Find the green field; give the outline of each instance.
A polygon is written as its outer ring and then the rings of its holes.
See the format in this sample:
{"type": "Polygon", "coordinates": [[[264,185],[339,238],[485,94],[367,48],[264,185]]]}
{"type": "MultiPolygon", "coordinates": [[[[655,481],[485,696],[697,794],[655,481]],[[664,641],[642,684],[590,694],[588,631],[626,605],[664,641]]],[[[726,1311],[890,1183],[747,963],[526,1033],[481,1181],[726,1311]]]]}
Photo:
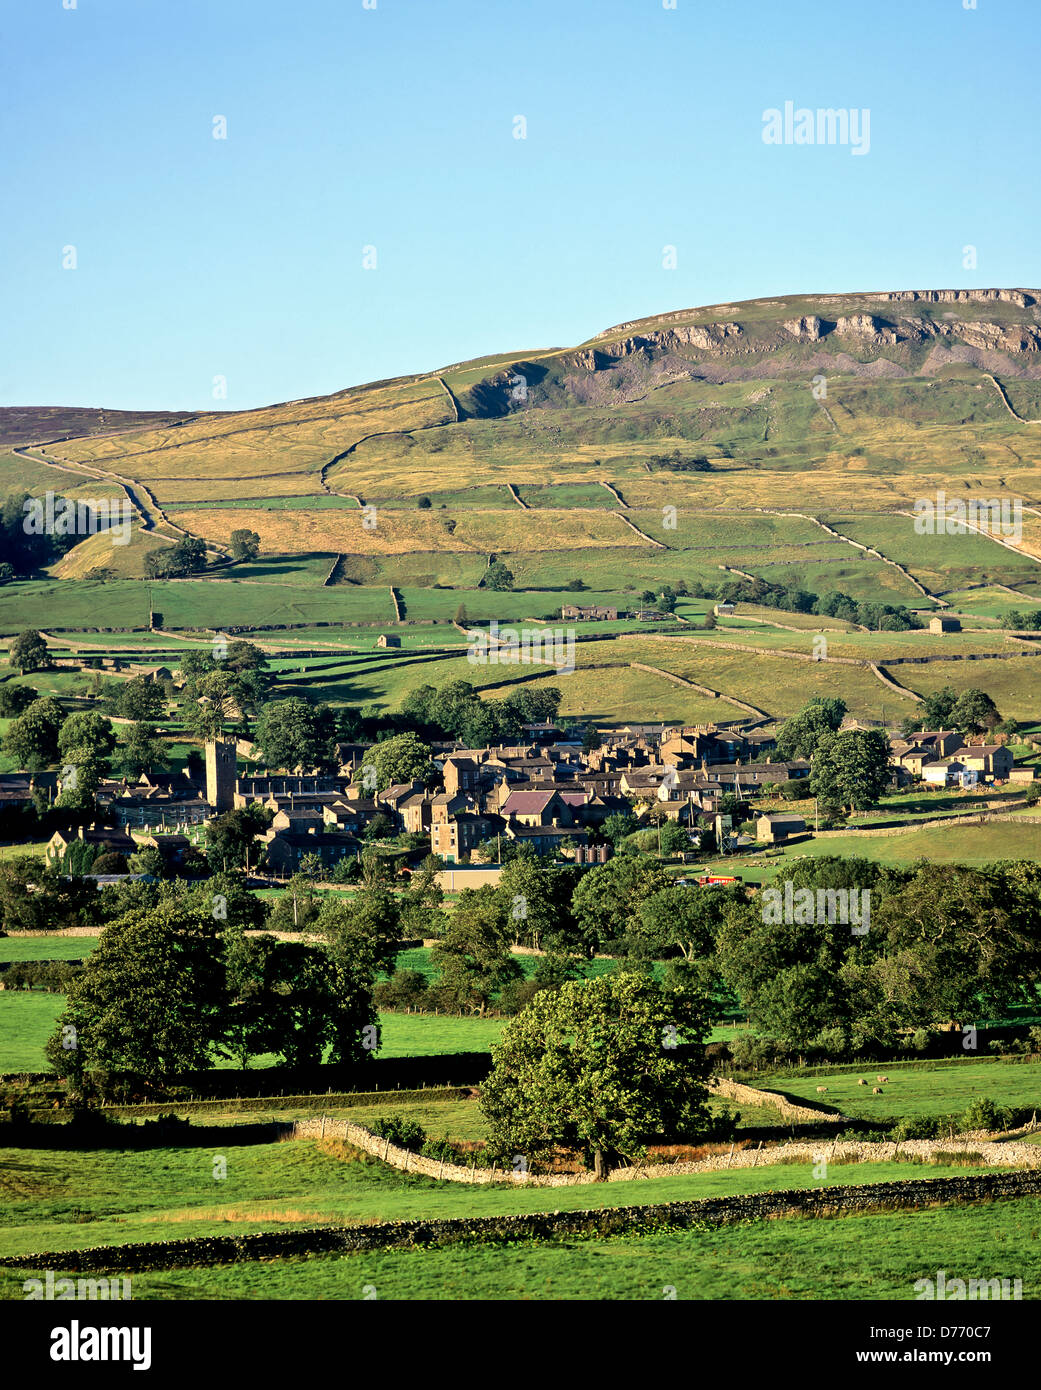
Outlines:
{"type": "Polygon", "coordinates": [[[10,936],[0,939],[0,962],[34,960],[61,960],[85,958],[97,945],[98,937],[66,937],[33,935],[29,936],[10,936]]]}
{"type": "Polygon", "coordinates": [[[120,1150],[0,1150],[0,1172],[18,1175],[0,1194],[0,1256],[97,1245],[271,1229],[289,1225],[351,1224],[422,1217],[461,1217],[547,1210],[575,1210],[679,1200],[732,1193],[866,1183],[965,1173],[965,1167],[883,1162],[828,1166],[826,1180],[816,1176],[811,1162],[553,1189],[442,1183],[388,1167],[374,1159],[345,1158],[335,1144],[304,1140],[236,1146],[232,1130],[215,1146],[120,1150]],[[214,1179],[214,1156],[226,1159],[226,1178],[214,1179]]]}
{"type": "MultiPolygon", "coordinates": [[[[133,1299],[295,1299],[362,1300],[375,1294],[381,1300],[655,1301],[660,1300],[917,1300],[916,1282],[944,1269],[947,1278],[1021,1278],[1023,1300],[1041,1297],[1041,1199],[810,1220],[795,1218],[699,1231],[453,1247],[244,1263],[220,1268],[147,1273],[133,1276],[133,1299]]],[[[3,1271],[0,1297],[20,1299],[27,1271],[3,1271]]]]}
{"type": "Polygon", "coordinates": [[[885,1120],[901,1117],[961,1114],[974,1098],[984,1097],[1012,1107],[1041,1107],[1041,1065],[1036,1061],[1023,1062],[958,1060],[947,1063],[921,1064],[915,1067],[878,1065],[846,1073],[806,1076],[765,1076],[755,1084],[812,1101],[820,1100],[852,1118],[885,1120]],[[872,1095],[878,1073],[890,1077],[880,1096],[872,1095]],[[818,1085],[827,1085],[827,1097],[816,1096],[818,1085]],[[858,1085],[859,1078],[867,1079],[868,1086],[858,1085]]]}

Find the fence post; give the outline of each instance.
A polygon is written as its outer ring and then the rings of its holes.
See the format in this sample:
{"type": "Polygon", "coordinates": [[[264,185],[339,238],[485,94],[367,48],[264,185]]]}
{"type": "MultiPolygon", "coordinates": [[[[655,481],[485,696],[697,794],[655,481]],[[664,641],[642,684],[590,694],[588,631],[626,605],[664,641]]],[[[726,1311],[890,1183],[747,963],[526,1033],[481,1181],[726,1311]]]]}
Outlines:
{"type": "Polygon", "coordinates": [[[761,1139],[756,1149],[753,1163],[753,1167],[757,1166],[759,1152],[762,1146],[763,1141],[761,1139]]]}
{"type": "Polygon", "coordinates": [[[728,1158],[726,1167],[730,1168],[735,1149],[735,1144],[732,1142],[728,1158]]]}

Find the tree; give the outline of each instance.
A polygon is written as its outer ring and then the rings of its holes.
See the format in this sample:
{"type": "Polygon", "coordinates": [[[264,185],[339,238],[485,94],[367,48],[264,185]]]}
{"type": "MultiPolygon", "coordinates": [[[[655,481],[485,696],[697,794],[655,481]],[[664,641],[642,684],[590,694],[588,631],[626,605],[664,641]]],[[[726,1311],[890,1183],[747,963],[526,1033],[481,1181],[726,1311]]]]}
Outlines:
{"type": "Polygon", "coordinates": [[[32,701],[21,716],[11,723],[3,740],[4,749],[14,760],[19,767],[31,771],[40,771],[56,761],[59,754],[57,738],[66,713],[59,702],[50,696],[32,701]]]}
{"type": "Polygon", "coordinates": [[[46,642],[38,631],[30,629],[20,634],[13,640],[9,652],[9,661],[12,666],[17,666],[22,674],[48,668],[51,664],[46,642]]]}
{"type": "Polygon", "coordinates": [[[886,956],[875,965],[876,995],[896,1011],[894,1022],[904,1027],[937,1026],[989,1016],[1003,1016],[1017,1006],[1030,1006],[1041,971],[1041,872],[1034,862],[995,864],[982,869],[936,864],[921,864],[906,884],[883,896],[880,906],[872,911],[873,930],[883,934],[886,956]]]}
{"type": "Polygon", "coordinates": [[[266,925],[273,931],[301,931],[310,929],[317,923],[321,901],[320,895],[312,879],[302,873],[291,876],[286,886],[286,891],[277,898],[271,908],[266,925]]]}
{"type": "Polygon", "coordinates": [[[616,849],[622,841],[639,828],[639,823],[635,815],[630,812],[613,812],[603,820],[601,828],[603,835],[616,849]]]}
{"type": "Polygon", "coordinates": [[[958,697],[957,693],[950,685],[925,695],[922,706],[925,726],[930,729],[938,730],[950,727],[951,716],[958,697]]]}
{"type": "Polygon", "coordinates": [[[238,673],[249,671],[260,671],[267,667],[267,658],[261,649],[254,644],[242,639],[235,639],[229,643],[222,664],[225,669],[238,673]]]}
{"type": "Polygon", "coordinates": [[[47,1047],[47,1058],[60,1074],[83,1084],[93,1078],[104,1087],[104,1073],[128,1074],[156,1083],[181,1071],[211,1066],[211,1049],[225,1027],[225,983],[219,922],[193,902],[180,900],[170,895],[146,912],[129,914],[109,923],[81,972],[69,985],[67,1006],[47,1047]]]}
{"type": "Polygon", "coordinates": [[[489,566],[484,577],[484,584],[486,588],[497,591],[511,590],[514,586],[514,575],[502,561],[493,561],[489,566]]]}
{"type": "Polygon", "coordinates": [[[432,505],[431,499],[427,496],[424,495],[418,499],[417,505],[419,509],[431,509],[432,505]]]}
{"type": "Polygon", "coordinates": [[[61,792],[56,802],[57,807],[78,810],[89,810],[93,807],[95,794],[103,778],[109,771],[109,756],[114,748],[116,740],[111,722],[96,712],[82,712],[69,715],[62,724],[58,739],[60,756],[63,766],[60,780],[61,792]]]}
{"type": "Polygon", "coordinates": [[[398,904],[392,893],[383,884],[368,884],[353,894],[348,902],[338,895],[322,904],[319,922],[330,966],[334,1005],[330,1032],[332,1061],[353,1062],[370,1057],[377,1048],[380,1040],[379,1024],[373,1001],[373,987],[377,973],[392,968],[400,933],[398,904]]]}
{"type": "Polygon", "coordinates": [[[38,691],[27,685],[14,685],[6,682],[0,685],[0,717],[7,718],[13,718],[19,715],[38,698],[38,691]]]}
{"type": "Polygon", "coordinates": [[[521,977],[521,967],[510,951],[510,922],[495,887],[485,885],[476,889],[463,889],[441,939],[432,951],[432,958],[439,971],[439,985],[460,1010],[478,1011],[482,1017],[493,997],[511,980],[521,977]]]}
{"type": "Polygon", "coordinates": [[[591,956],[625,937],[644,900],[671,883],[671,877],[655,859],[639,855],[621,855],[587,871],[576,887],[572,902],[578,942],[586,955],[591,956]]]}
{"type": "Polygon", "coordinates": [[[645,975],[627,971],[540,991],[504,1031],[500,1042],[493,1045],[493,1070],[480,1089],[480,1106],[489,1123],[491,1147],[502,1157],[523,1155],[531,1165],[559,1148],[578,1150],[601,1179],[618,1159],[637,1160],[653,1140],[695,1140],[711,1129],[703,1076],[708,1065],[700,1048],[679,1054],[676,1042],[701,1044],[708,1029],[707,1003],[688,993],[667,993],[645,975]]]}
{"type": "Polygon", "coordinates": [[[390,786],[418,780],[430,785],[438,773],[431,759],[431,748],[413,732],[409,731],[380,741],[365,750],[362,761],[363,777],[366,768],[371,768],[376,777],[376,790],[384,791],[390,786]]]}
{"type": "Polygon", "coordinates": [[[776,748],[779,758],[785,761],[812,758],[822,737],[827,734],[837,731],[848,709],[842,699],[817,697],[809,702],[800,712],[783,723],[777,734],[776,748]]]}
{"type": "Polygon", "coordinates": [[[950,720],[955,728],[971,734],[978,734],[987,729],[992,729],[1001,721],[1001,717],[992,699],[984,692],[977,688],[971,688],[961,692],[950,713],[950,720]]]}
{"type": "Polygon", "coordinates": [[[819,739],[811,773],[810,790],[823,803],[835,804],[850,810],[864,810],[876,804],[890,780],[888,737],[882,729],[872,729],[823,734],[819,739]]]}
{"type": "Polygon", "coordinates": [[[400,911],[400,930],[402,938],[429,938],[440,937],[445,929],[446,919],[442,908],[444,894],[439,882],[439,875],[444,866],[442,860],[434,854],[428,854],[410,878],[405,892],[399,901],[400,911]]]}
{"type": "Polygon", "coordinates": [[[162,687],[142,676],[135,676],[133,680],[127,681],[116,699],[116,712],[121,719],[134,719],[140,722],[149,722],[162,716],[164,703],[162,687]]]}
{"type": "Polygon", "coordinates": [[[243,528],[233,530],[229,538],[232,555],[236,561],[256,559],[260,552],[261,542],[259,534],[252,530],[243,528]]]}
{"type": "Polygon", "coordinates": [[[573,869],[544,864],[536,857],[527,855],[518,857],[505,865],[496,889],[514,944],[524,943],[538,949],[566,952],[575,945],[575,928],[570,905],[577,877],[573,869]]]}
{"type": "Polygon", "coordinates": [[[332,711],[323,704],[312,704],[298,696],[262,705],[255,723],[254,738],[265,766],[273,768],[330,768],[336,764],[336,723],[332,711]]]}
{"type": "Polygon", "coordinates": [[[207,741],[222,738],[229,726],[242,720],[242,690],[239,677],[233,672],[216,669],[193,679],[185,711],[188,725],[192,732],[207,741]]]}
{"type": "Polygon", "coordinates": [[[204,570],[206,563],[206,543],[199,537],[185,536],[172,547],[148,552],[145,557],[147,575],[151,578],[178,578],[204,570]]]}
{"type": "Polygon", "coordinates": [[[281,942],[268,935],[249,939],[239,931],[226,933],[227,1025],[224,1037],[225,1051],[246,1068],[252,1056],[272,1052],[287,1066],[304,1066],[320,1062],[334,1023],[335,997],[329,978],[329,961],[321,946],[294,942],[281,942]]]}
{"type": "Polygon", "coordinates": [[[640,905],[637,929],[647,944],[652,955],[659,958],[678,951],[685,961],[709,960],[714,955],[716,941],[731,907],[744,901],[743,888],[725,886],[701,887],[685,885],[674,885],[654,893],[640,905]]]}
{"type": "Polygon", "coordinates": [[[168,757],[167,748],[157,729],[147,722],[135,722],[126,732],[117,746],[113,760],[113,767],[128,778],[136,778],[145,772],[156,770],[166,765],[168,757]]]}
{"type": "Polygon", "coordinates": [[[206,856],[210,864],[216,869],[237,868],[257,860],[257,855],[251,853],[255,839],[266,830],[273,819],[273,812],[256,801],[244,807],[226,812],[209,820],[205,826],[206,856]]]}

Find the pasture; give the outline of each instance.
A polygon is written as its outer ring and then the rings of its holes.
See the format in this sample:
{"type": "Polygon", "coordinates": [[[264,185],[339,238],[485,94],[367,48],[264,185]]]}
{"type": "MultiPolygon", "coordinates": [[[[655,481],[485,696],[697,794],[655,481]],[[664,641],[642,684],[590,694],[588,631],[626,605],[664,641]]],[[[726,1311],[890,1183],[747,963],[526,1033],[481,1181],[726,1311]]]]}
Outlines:
{"type": "Polygon", "coordinates": [[[578,1210],[673,1201],[728,1194],[950,1176],[965,1172],[965,1166],[880,1162],[828,1165],[826,1179],[815,1176],[813,1163],[764,1166],[544,1190],[504,1185],[455,1184],[401,1172],[332,1140],[236,1144],[230,1127],[217,1147],[165,1145],[145,1149],[0,1150],[0,1267],[4,1256],[47,1250],[73,1250],[106,1243],[127,1243],[276,1229],[292,1225],[355,1224],[402,1219],[467,1217],[552,1210],[578,1210]],[[226,1160],[226,1178],[215,1178],[214,1152],[226,1160]]]}
{"type": "MultiPolygon", "coordinates": [[[[454,1247],[245,1263],[220,1268],[147,1273],[134,1276],[134,1300],[210,1298],[363,1300],[372,1287],[380,1299],[451,1301],[490,1300],[658,1301],[673,1296],[679,1301],[874,1300],[915,1301],[915,1282],[944,1269],[949,1277],[1021,1278],[1023,1299],[1037,1300],[1041,1286],[1041,1199],[1022,1200],[811,1220],[792,1218],[710,1230],[466,1246],[464,1259],[454,1247]]],[[[20,1298],[25,1271],[9,1271],[0,1287],[0,1296],[20,1298]]]]}

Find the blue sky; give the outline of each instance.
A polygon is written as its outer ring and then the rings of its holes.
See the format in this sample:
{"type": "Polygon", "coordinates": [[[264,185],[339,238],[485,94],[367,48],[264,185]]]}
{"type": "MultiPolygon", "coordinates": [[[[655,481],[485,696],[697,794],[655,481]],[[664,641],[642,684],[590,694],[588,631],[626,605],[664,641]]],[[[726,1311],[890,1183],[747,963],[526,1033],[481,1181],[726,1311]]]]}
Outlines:
{"type": "Polygon", "coordinates": [[[677,308],[800,291],[1040,284],[1036,80],[1041,54],[1041,3],[1029,0],[843,0],[836,2],[655,0],[375,0],[158,0],[9,0],[0,11],[0,123],[7,195],[0,225],[0,286],[6,311],[0,366],[0,404],[233,409],[315,394],[481,355],[577,342],[619,321],[677,308]],[[870,147],[765,145],[762,112],[785,105],[870,111],[870,147]],[[376,269],[363,268],[363,247],[376,247],[376,269]],[[227,118],[227,139],[213,139],[216,116],[227,118]],[[963,267],[963,247],[976,247],[976,268],[963,267]],[[214,378],[226,379],[227,398],[213,399],[214,378]],[[515,116],[526,118],[526,139],[514,138],[515,116]],[[667,246],[675,247],[675,270],[662,266],[667,246]]]}

